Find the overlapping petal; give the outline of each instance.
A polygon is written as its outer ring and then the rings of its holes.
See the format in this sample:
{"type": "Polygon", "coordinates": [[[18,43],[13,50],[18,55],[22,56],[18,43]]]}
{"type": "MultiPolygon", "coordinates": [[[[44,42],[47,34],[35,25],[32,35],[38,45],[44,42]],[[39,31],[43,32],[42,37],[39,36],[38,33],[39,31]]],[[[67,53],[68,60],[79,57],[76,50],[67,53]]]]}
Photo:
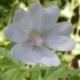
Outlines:
{"type": "Polygon", "coordinates": [[[51,6],[47,8],[44,10],[40,4],[36,3],[35,3],[31,5],[30,4],[29,10],[31,17],[33,21],[34,28],[41,32],[47,31],[53,28],[53,25],[57,22],[59,15],[59,8],[56,6],[51,6]]]}
{"type": "Polygon", "coordinates": [[[33,23],[33,27],[37,30],[40,31],[41,27],[41,20],[43,12],[43,10],[42,6],[38,3],[34,3],[30,5],[29,8],[29,12],[33,23]]]}
{"type": "Polygon", "coordinates": [[[16,11],[13,18],[13,22],[17,23],[19,28],[20,28],[26,32],[27,33],[32,30],[32,21],[30,16],[28,12],[29,11],[26,11],[22,9],[20,9],[16,10],[16,11]]]}
{"type": "Polygon", "coordinates": [[[33,49],[32,46],[29,46],[17,44],[18,45],[15,45],[12,49],[12,55],[17,59],[26,63],[36,65],[34,64],[40,63],[44,64],[48,66],[58,66],[60,63],[60,61],[58,57],[50,51],[48,49],[44,48],[39,48],[33,49]]]}
{"type": "Polygon", "coordinates": [[[55,24],[52,30],[48,36],[51,35],[59,35],[70,36],[70,35],[73,30],[72,24],[68,22],[64,21],[65,22],[62,22],[55,24]]]}
{"type": "Polygon", "coordinates": [[[59,8],[56,6],[51,6],[47,8],[46,9],[42,15],[42,19],[41,22],[42,20],[41,26],[41,30],[42,32],[51,30],[54,26],[54,23],[55,25],[57,21],[59,16],[59,8]]]}
{"type": "Polygon", "coordinates": [[[56,50],[67,51],[72,51],[70,50],[74,49],[75,45],[74,41],[71,39],[69,38],[71,37],[63,36],[56,36],[58,35],[54,36],[50,35],[52,36],[48,36],[45,40],[45,43],[51,48],[56,50]]]}
{"type": "Polygon", "coordinates": [[[13,23],[11,24],[9,24],[4,30],[5,35],[12,41],[18,43],[22,43],[28,38],[28,34],[25,34],[27,33],[23,31],[25,30],[23,30],[18,27],[20,25],[13,23]]]}
{"type": "Polygon", "coordinates": [[[50,15],[48,16],[52,16],[50,20],[52,19],[54,24],[55,23],[56,23],[59,17],[60,11],[58,6],[50,6],[46,8],[46,12],[50,15]]]}

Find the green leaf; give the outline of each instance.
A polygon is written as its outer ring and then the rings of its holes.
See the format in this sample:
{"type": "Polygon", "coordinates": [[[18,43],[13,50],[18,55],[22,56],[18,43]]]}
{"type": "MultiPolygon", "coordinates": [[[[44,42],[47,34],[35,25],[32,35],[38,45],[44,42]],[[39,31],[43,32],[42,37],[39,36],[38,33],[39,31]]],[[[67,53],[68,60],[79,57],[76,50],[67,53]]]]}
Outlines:
{"type": "Polygon", "coordinates": [[[4,58],[0,59],[0,68],[5,68],[9,69],[14,68],[19,66],[19,63],[18,63],[14,61],[12,61],[14,60],[6,57],[2,57],[4,58]]]}
{"type": "Polygon", "coordinates": [[[0,48],[0,68],[4,68],[5,70],[5,68],[10,69],[16,67],[18,67],[20,64],[16,61],[14,60],[12,56],[11,56],[9,51],[8,50],[4,48],[0,48]]]}
{"type": "Polygon", "coordinates": [[[16,67],[13,78],[15,79],[13,80],[26,80],[27,77],[29,77],[29,70],[25,68],[25,69],[18,68],[18,70],[16,67]]]}
{"type": "Polygon", "coordinates": [[[31,76],[31,80],[42,80],[41,75],[41,71],[39,67],[35,67],[32,69],[31,76]]]}
{"type": "Polygon", "coordinates": [[[0,47],[0,57],[3,56],[8,57],[10,55],[8,50],[2,47],[0,47]]]}
{"type": "Polygon", "coordinates": [[[2,80],[26,80],[27,78],[28,76],[29,78],[29,72],[28,67],[27,69],[25,65],[25,68],[21,68],[24,66],[20,66],[18,67],[8,69],[4,72],[3,72],[2,76],[2,80]]]}
{"type": "Polygon", "coordinates": [[[72,70],[69,70],[66,65],[62,65],[62,66],[58,68],[54,68],[57,70],[54,71],[53,69],[53,72],[49,72],[49,75],[47,71],[47,73],[48,75],[44,77],[44,79],[42,80],[59,80],[59,78],[64,78],[70,76],[78,75],[80,72],[79,73],[80,70],[74,70],[76,69],[72,70]]]}
{"type": "Polygon", "coordinates": [[[13,80],[13,70],[11,69],[7,71],[3,74],[2,79],[3,80],[13,80]]]}
{"type": "Polygon", "coordinates": [[[80,75],[74,75],[69,78],[71,80],[80,80],[80,75]]]}

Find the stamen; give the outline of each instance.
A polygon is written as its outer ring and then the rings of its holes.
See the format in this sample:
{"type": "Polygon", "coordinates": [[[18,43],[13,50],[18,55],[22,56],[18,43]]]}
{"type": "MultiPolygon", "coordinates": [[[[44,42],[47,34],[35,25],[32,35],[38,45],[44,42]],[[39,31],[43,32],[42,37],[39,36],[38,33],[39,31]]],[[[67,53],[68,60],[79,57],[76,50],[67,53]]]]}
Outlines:
{"type": "Polygon", "coordinates": [[[43,41],[39,33],[35,30],[31,31],[29,39],[31,42],[33,46],[40,47],[42,45],[43,41]]]}

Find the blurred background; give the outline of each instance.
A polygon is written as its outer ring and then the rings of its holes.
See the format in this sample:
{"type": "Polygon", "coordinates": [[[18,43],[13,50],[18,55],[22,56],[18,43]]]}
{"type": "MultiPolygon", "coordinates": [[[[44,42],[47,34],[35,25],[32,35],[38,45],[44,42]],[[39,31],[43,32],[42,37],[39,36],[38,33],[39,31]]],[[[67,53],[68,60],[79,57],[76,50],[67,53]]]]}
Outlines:
{"type": "Polygon", "coordinates": [[[62,58],[60,59],[64,62],[68,62],[69,63],[69,67],[78,68],[80,67],[80,64],[78,62],[80,59],[80,0],[0,0],[0,47],[6,48],[6,49],[10,50],[11,48],[14,44],[15,43],[10,42],[4,35],[3,31],[4,27],[10,23],[11,23],[14,13],[16,9],[21,8],[27,9],[28,5],[32,3],[32,2],[39,1],[40,1],[40,2],[44,8],[45,7],[46,7],[50,5],[55,5],[59,6],[60,10],[60,16],[58,20],[58,22],[67,21],[72,23],[74,31],[73,29],[73,31],[71,35],[71,38],[74,39],[74,40],[76,43],[75,49],[72,51],[67,52],[63,52],[57,51],[57,54],[62,58]]]}

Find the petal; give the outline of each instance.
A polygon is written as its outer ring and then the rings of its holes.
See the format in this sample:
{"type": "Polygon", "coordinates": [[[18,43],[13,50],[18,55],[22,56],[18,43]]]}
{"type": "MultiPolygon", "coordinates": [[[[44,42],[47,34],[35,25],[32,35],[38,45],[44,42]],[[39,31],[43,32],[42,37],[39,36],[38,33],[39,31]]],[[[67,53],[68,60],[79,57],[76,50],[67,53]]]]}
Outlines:
{"type": "Polygon", "coordinates": [[[26,47],[22,45],[18,44],[14,46],[11,51],[13,57],[16,59],[25,63],[35,65],[36,61],[35,63],[34,55],[35,56],[32,51],[30,46],[26,47]]]}
{"type": "MultiPolygon", "coordinates": [[[[53,54],[55,55],[51,55],[54,57],[49,58],[51,57],[43,57],[40,61],[40,63],[44,64],[48,66],[59,66],[60,65],[60,61],[57,55],[53,54]]],[[[50,52],[49,54],[51,54],[50,52]]]]}
{"type": "Polygon", "coordinates": [[[33,25],[35,29],[41,32],[47,31],[51,29],[52,29],[52,28],[54,24],[54,22],[55,24],[59,16],[59,8],[56,6],[51,6],[45,9],[41,8],[43,7],[38,3],[34,3],[30,5],[29,9],[30,15],[33,21],[33,25]]]}
{"type": "Polygon", "coordinates": [[[46,48],[42,47],[43,48],[40,48],[36,50],[38,55],[39,55],[40,58],[39,63],[46,64],[44,65],[51,66],[59,66],[60,65],[60,61],[57,55],[53,53],[53,52],[46,48]]]}
{"type": "Polygon", "coordinates": [[[46,9],[43,14],[42,17],[42,31],[47,31],[52,29],[54,25],[57,21],[59,16],[59,8],[56,6],[50,6],[47,8],[46,9]]]}
{"type": "Polygon", "coordinates": [[[25,63],[33,65],[34,64],[40,63],[50,66],[58,66],[60,64],[60,60],[59,59],[56,55],[52,54],[53,53],[48,50],[44,48],[38,48],[34,49],[30,46],[28,46],[17,44],[19,45],[16,45],[13,47],[11,53],[12,51],[12,54],[16,59],[21,61],[25,63]]]}
{"type": "Polygon", "coordinates": [[[17,26],[19,27],[25,31],[28,32],[32,29],[32,22],[30,16],[28,12],[22,9],[18,9],[15,13],[14,16],[13,21],[19,24],[21,26],[17,26]]]}
{"type": "Polygon", "coordinates": [[[30,5],[29,8],[30,15],[32,19],[34,28],[38,30],[41,28],[41,19],[43,11],[42,6],[38,3],[34,3],[30,5]]]}
{"type": "Polygon", "coordinates": [[[4,31],[5,35],[12,41],[17,43],[21,43],[25,41],[26,40],[28,36],[24,31],[17,27],[20,26],[14,23],[9,25],[4,29],[4,31]]]}
{"type": "Polygon", "coordinates": [[[47,8],[43,11],[43,12],[41,16],[41,26],[39,30],[42,32],[44,32],[48,31],[52,29],[54,24],[56,23],[59,16],[59,8],[56,6],[51,6],[47,8]]]}
{"type": "Polygon", "coordinates": [[[50,48],[63,51],[72,51],[70,50],[74,49],[75,45],[75,42],[74,41],[69,38],[71,37],[63,36],[48,36],[45,40],[45,42],[50,48]]]}
{"type": "Polygon", "coordinates": [[[59,17],[60,11],[58,6],[48,6],[50,7],[46,8],[46,11],[50,17],[50,21],[51,19],[53,23],[56,23],[59,17]]]}
{"type": "Polygon", "coordinates": [[[72,24],[68,22],[62,22],[58,23],[54,26],[52,32],[51,30],[50,35],[63,35],[70,36],[70,34],[73,30],[72,24]]]}

